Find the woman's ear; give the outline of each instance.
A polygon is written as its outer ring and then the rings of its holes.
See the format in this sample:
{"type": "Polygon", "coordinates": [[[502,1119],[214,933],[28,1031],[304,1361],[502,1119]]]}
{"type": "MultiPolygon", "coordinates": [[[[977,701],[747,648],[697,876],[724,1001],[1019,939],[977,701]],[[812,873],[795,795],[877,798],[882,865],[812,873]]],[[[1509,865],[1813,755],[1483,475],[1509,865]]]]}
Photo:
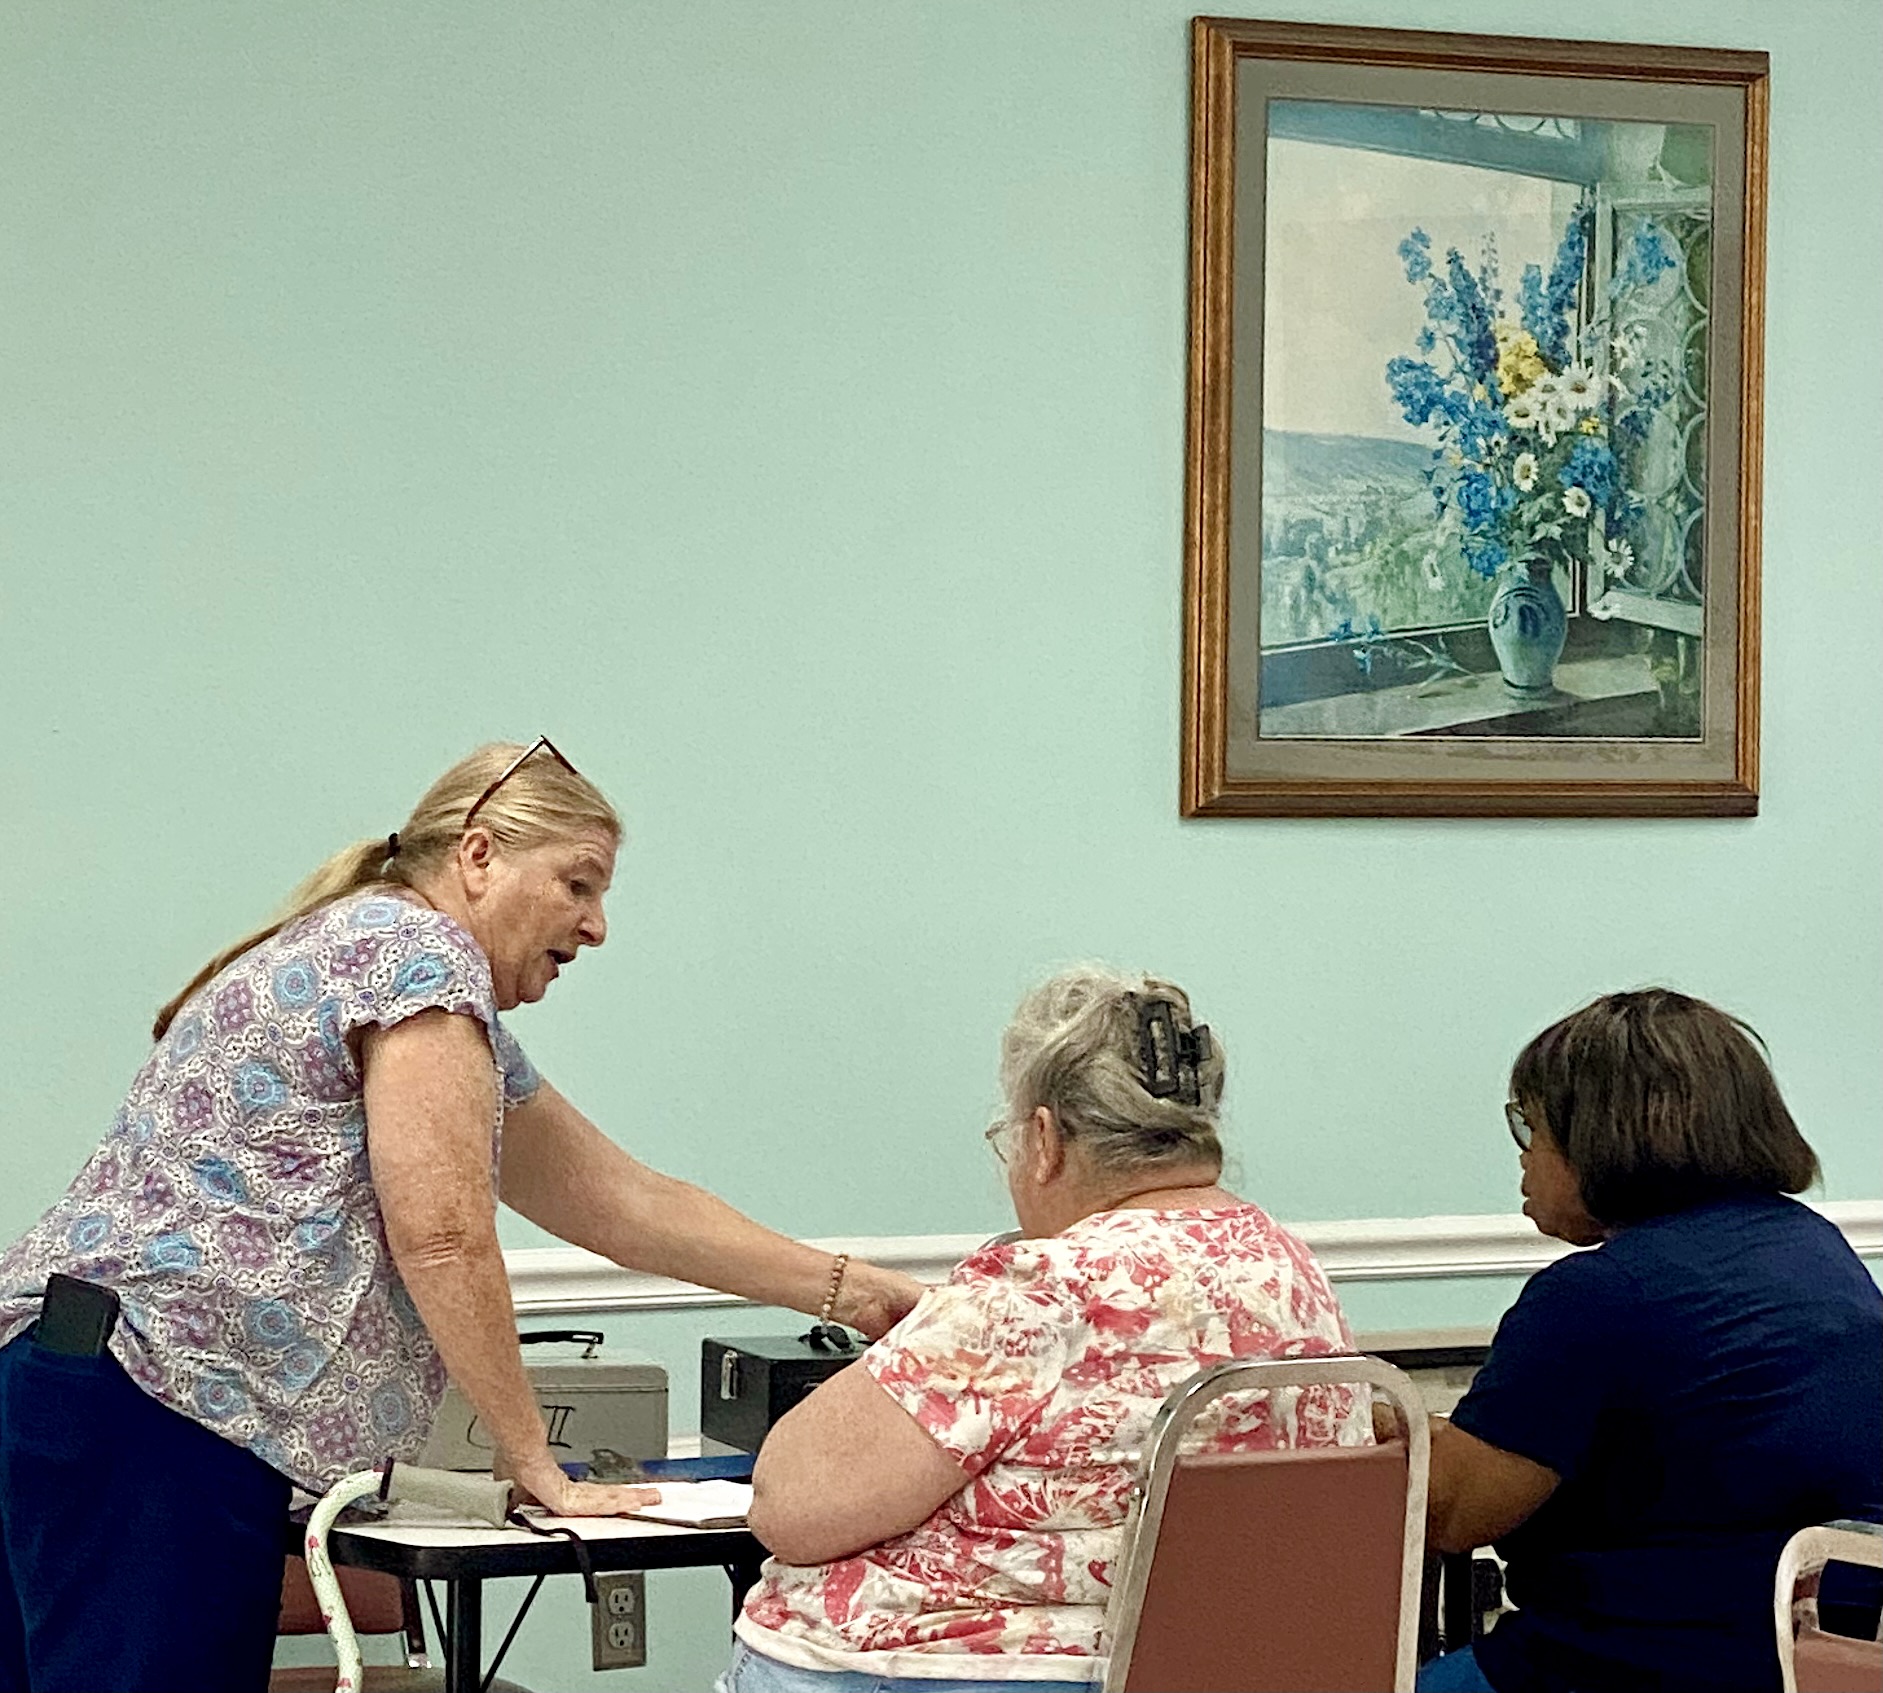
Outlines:
{"type": "Polygon", "coordinates": [[[1043,1184],[1051,1182],[1063,1172],[1066,1161],[1066,1139],[1053,1112],[1047,1107],[1039,1106],[1028,1121],[1026,1137],[1036,1183],[1043,1184]]]}
{"type": "Polygon", "coordinates": [[[477,899],[489,886],[495,842],[488,830],[475,824],[460,838],[456,853],[456,865],[467,895],[477,899]]]}

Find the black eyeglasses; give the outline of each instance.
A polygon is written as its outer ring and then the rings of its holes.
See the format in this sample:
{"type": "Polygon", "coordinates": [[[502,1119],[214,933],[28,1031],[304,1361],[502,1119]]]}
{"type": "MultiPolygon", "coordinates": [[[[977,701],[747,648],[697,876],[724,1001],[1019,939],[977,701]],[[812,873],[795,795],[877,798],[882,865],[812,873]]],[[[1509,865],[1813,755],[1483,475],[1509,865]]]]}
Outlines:
{"type": "Polygon", "coordinates": [[[984,1132],[984,1137],[994,1154],[998,1162],[1005,1166],[1008,1160],[1005,1142],[1008,1131],[1015,1126],[1011,1118],[1003,1116],[991,1123],[984,1132]]]}
{"type": "Polygon", "coordinates": [[[501,774],[485,789],[466,814],[462,827],[467,829],[480,810],[505,783],[539,750],[545,750],[572,775],[579,775],[575,767],[546,736],[540,736],[505,768],[501,774]]]}
{"type": "Polygon", "coordinates": [[[1520,1151],[1528,1152],[1532,1143],[1534,1131],[1518,1100],[1510,1100],[1505,1103],[1504,1109],[1507,1126],[1520,1151]]]}

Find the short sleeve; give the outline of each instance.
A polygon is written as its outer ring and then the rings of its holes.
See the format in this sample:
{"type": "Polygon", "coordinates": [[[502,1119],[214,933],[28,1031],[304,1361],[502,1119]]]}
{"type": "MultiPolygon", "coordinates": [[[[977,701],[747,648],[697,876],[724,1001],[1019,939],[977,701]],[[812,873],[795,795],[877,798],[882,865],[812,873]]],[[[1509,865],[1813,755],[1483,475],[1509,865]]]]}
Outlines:
{"type": "Polygon", "coordinates": [[[326,939],[330,949],[329,974],[351,985],[340,1001],[340,1034],[366,1026],[392,1027],[424,1011],[435,1009],[477,1017],[496,1048],[497,1016],[488,963],[476,942],[459,924],[443,913],[395,897],[375,897],[337,905],[326,939]]]}
{"type": "Polygon", "coordinates": [[[1543,1465],[1566,1480],[1575,1477],[1588,1458],[1601,1414],[1636,1375],[1630,1283],[1598,1250],[1558,1261],[1534,1275],[1497,1329],[1486,1361],[1450,1419],[1455,1426],[1495,1447],[1543,1465]]]}
{"type": "Polygon", "coordinates": [[[947,1285],[929,1290],[900,1323],[864,1353],[864,1366],[881,1387],[971,1476],[995,1462],[1039,1417],[1060,1382],[1070,1324],[1062,1301],[1036,1277],[1021,1282],[1012,1273],[976,1274],[964,1265],[947,1285]]]}
{"type": "Polygon", "coordinates": [[[504,1107],[508,1109],[525,1104],[537,1093],[541,1085],[540,1075],[514,1035],[499,1018],[493,1021],[491,1032],[493,1048],[502,1079],[504,1107]]]}

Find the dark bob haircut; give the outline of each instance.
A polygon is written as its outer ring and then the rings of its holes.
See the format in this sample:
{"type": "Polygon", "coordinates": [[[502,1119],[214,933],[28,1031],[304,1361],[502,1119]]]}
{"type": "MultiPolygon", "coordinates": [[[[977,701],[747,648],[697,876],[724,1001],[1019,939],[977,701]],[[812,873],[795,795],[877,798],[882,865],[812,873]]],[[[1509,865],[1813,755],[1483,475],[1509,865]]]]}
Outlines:
{"type": "Polygon", "coordinates": [[[1819,1163],[1783,1102],[1756,1035],[1744,1022],[1706,1003],[1665,988],[1606,995],[1538,1034],[1517,1057],[1510,1076],[1512,1097],[1540,1109],[1545,1125],[1577,1178],[1584,1205],[1597,1221],[1615,1227],[1740,1193],[1798,1193],[1818,1179],[1819,1163]]]}

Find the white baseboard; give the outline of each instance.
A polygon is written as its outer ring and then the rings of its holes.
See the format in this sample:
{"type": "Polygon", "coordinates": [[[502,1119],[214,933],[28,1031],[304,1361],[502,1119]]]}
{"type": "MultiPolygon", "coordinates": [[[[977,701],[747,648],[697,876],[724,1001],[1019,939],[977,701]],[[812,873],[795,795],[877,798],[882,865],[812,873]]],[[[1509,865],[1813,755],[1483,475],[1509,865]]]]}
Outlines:
{"type": "MultiPolygon", "coordinates": [[[[1293,1224],[1333,1283],[1528,1275],[1572,1249],[1541,1236],[1522,1215],[1478,1215],[1328,1220],[1293,1224]]],[[[530,1248],[505,1253],[517,1313],[524,1315],[597,1311],[652,1311],[734,1306],[748,1302],[706,1288],[624,1268],[578,1248],[530,1248]]],[[[923,1281],[939,1281],[989,1236],[980,1234],[823,1239],[808,1243],[902,1270],[923,1281]]],[[[1860,1257],[1883,1258],[1883,1199],[1821,1202],[1815,1208],[1839,1225],[1860,1257]]]]}

